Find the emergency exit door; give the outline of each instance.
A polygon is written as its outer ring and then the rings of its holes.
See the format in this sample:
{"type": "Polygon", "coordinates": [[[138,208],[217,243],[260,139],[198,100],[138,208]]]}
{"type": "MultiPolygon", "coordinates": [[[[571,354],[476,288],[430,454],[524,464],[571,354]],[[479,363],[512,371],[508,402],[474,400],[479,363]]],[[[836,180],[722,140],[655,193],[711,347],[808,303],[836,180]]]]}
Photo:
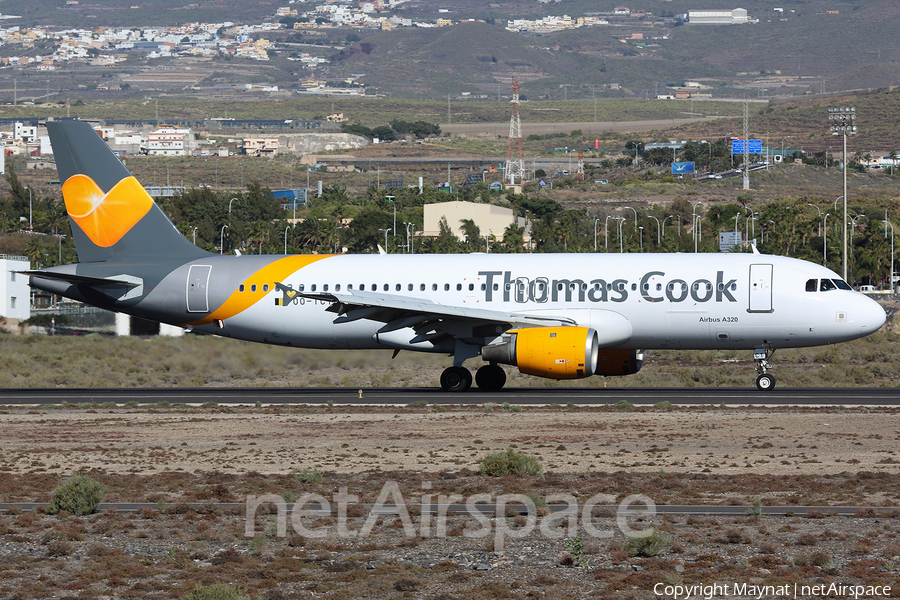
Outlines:
{"type": "Polygon", "coordinates": [[[769,264],[752,264],[750,267],[749,312],[773,312],[772,297],[772,287],[773,265],[769,264]]]}
{"type": "Polygon", "coordinates": [[[211,265],[192,265],[189,269],[186,294],[187,298],[187,312],[208,312],[208,286],[211,269],[211,265]]]}

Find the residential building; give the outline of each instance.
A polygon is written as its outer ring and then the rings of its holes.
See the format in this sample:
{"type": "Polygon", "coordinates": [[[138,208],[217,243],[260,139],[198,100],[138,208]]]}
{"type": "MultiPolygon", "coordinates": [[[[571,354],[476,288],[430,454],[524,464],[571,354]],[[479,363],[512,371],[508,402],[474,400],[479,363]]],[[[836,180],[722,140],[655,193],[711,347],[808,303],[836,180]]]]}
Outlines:
{"type": "Polygon", "coordinates": [[[12,332],[19,332],[19,322],[29,319],[31,315],[30,304],[30,290],[28,277],[14,272],[30,270],[30,262],[26,256],[0,255],[0,317],[6,321],[2,328],[12,332]]]}
{"type": "Polygon", "coordinates": [[[424,205],[424,230],[421,235],[428,236],[439,236],[441,219],[445,218],[450,228],[460,241],[464,241],[464,236],[460,229],[460,220],[471,219],[479,228],[482,236],[491,235],[493,240],[502,241],[503,233],[508,226],[514,223],[525,229],[524,235],[526,243],[530,238],[531,232],[529,223],[522,217],[515,218],[512,209],[493,205],[460,201],[449,201],[424,205]]]}
{"type": "Polygon", "coordinates": [[[171,156],[187,156],[191,154],[195,147],[193,133],[191,129],[170,128],[162,128],[149,133],[146,145],[146,151],[148,155],[171,156]]]}
{"type": "Polygon", "coordinates": [[[244,138],[241,143],[241,148],[243,153],[250,156],[273,156],[277,153],[278,147],[278,142],[277,138],[244,138]]]}

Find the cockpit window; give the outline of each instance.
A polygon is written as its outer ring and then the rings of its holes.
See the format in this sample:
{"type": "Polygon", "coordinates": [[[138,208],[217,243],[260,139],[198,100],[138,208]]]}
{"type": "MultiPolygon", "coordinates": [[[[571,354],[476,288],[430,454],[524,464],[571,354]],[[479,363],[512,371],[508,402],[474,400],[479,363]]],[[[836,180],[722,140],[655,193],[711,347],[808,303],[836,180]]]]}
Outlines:
{"type": "Polygon", "coordinates": [[[838,288],[842,290],[852,290],[852,287],[843,280],[841,279],[834,279],[833,281],[838,288]]]}
{"type": "Polygon", "coordinates": [[[820,283],[820,291],[832,291],[838,288],[830,279],[822,279],[820,283]]]}
{"type": "Polygon", "coordinates": [[[817,290],[818,284],[818,280],[816,279],[811,279],[806,282],[806,292],[816,292],[817,290]]]}

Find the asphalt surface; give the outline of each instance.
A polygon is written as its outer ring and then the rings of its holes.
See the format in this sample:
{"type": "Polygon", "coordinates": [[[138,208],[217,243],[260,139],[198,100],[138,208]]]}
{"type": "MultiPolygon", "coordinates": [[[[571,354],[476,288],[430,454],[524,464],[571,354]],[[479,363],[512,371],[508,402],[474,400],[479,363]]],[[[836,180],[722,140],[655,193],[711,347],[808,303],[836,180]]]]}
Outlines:
{"type": "MultiPolygon", "coordinates": [[[[625,516],[645,516],[654,512],[662,514],[716,515],[746,516],[755,507],[724,505],[660,505],[646,506],[638,504],[623,509],[618,505],[595,505],[591,507],[625,516]]],[[[898,509],[890,507],[825,506],[760,506],[760,514],[805,516],[811,512],[827,515],[853,516],[862,511],[872,511],[881,516],[894,515],[898,509]]],[[[447,514],[448,510],[456,514],[504,514],[507,508],[516,510],[521,514],[527,514],[529,509],[523,504],[480,504],[410,504],[426,512],[447,514]]],[[[165,505],[164,510],[170,510],[185,506],[198,510],[205,511],[212,507],[225,511],[246,511],[247,504],[241,503],[179,503],[165,505]]],[[[101,503],[95,511],[113,510],[118,512],[133,513],[145,508],[159,511],[160,507],[157,503],[101,503]]],[[[6,513],[11,509],[27,512],[44,507],[47,503],[0,503],[0,512],[6,513]]],[[[392,504],[352,504],[378,514],[399,514],[399,507],[392,504]]],[[[322,515],[335,514],[337,505],[308,503],[295,507],[310,511],[323,511],[322,515]]],[[[546,506],[553,513],[561,513],[574,508],[564,504],[546,506]]],[[[584,511],[584,505],[578,505],[577,513],[584,511]]],[[[291,503],[286,503],[286,509],[291,510],[291,503]]]]}
{"type": "Polygon", "coordinates": [[[162,402],[201,405],[205,403],[232,404],[294,404],[399,405],[424,402],[430,404],[482,404],[488,402],[533,405],[567,404],[601,406],[626,401],[636,405],[650,406],[665,401],[675,405],[788,406],[900,406],[900,388],[779,388],[766,392],[751,388],[508,388],[497,392],[482,392],[475,388],[463,393],[448,393],[436,388],[379,388],[371,389],[345,388],[259,388],[87,388],[83,389],[55,388],[0,389],[0,405],[30,405],[95,402],[152,404],[162,402]]]}

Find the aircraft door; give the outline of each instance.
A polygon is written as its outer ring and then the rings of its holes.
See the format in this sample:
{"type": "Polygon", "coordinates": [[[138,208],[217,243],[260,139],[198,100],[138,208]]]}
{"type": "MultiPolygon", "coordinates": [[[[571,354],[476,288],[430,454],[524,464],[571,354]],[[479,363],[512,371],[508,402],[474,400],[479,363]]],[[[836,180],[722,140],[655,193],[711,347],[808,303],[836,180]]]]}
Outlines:
{"type": "Polygon", "coordinates": [[[750,264],[749,291],[749,305],[748,312],[773,312],[772,293],[773,264],[750,264]]]}
{"type": "Polygon", "coordinates": [[[189,269],[186,288],[187,312],[208,312],[208,287],[211,270],[211,265],[191,265],[189,269]]]}

